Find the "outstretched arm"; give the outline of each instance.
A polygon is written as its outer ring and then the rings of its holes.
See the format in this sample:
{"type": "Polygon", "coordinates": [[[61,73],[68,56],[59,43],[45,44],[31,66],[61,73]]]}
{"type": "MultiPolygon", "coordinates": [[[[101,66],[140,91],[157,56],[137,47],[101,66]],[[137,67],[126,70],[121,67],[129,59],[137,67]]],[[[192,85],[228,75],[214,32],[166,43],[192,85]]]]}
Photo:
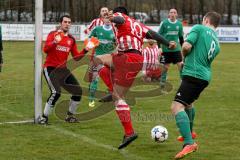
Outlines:
{"type": "Polygon", "coordinates": [[[156,32],[151,30],[149,30],[146,35],[146,38],[149,39],[153,39],[157,41],[159,43],[161,43],[167,46],[171,49],[177,48],[176,47],[176,43],[172,41],[168,42],[170,41],[167,40],[162,36],[156,32]]]}

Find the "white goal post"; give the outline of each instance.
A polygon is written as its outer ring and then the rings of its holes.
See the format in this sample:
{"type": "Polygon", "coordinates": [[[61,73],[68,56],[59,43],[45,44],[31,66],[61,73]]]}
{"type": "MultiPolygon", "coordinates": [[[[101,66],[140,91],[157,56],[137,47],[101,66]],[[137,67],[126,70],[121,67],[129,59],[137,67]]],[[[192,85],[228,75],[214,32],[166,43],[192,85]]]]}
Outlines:
{"type": "Polygon", "coordinates": [[[34,118],[34,122],[37,123],[39,119],[42,114],[42,41],[43,23],[43,0],[35,0],[35,40],[34,61],[34,74],[35,72],[34,81],[34,109],[35,113],[34,118]]]}

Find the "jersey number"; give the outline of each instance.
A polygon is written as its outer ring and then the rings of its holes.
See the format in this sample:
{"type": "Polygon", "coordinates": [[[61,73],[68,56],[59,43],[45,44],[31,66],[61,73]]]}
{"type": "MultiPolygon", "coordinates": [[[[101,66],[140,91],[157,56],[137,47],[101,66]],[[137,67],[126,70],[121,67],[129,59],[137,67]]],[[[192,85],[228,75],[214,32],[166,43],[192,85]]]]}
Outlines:
{"type": "Polygon", "coordinates": [[[212,41],[211,44],[210,48],[208,52],[208,59],[211,60],[213,56],[215,51],[216,45],[215,41],[212,41]]]}
{"type": "Polygon", "coordinates": [[[140,24],[137,22],[131,20],[133,19],[128,18],[128,20],[130,23],[131,28],[131,32],[132,34],[137,36],[138,38],[142,38],[142,28],[140,24]]]}

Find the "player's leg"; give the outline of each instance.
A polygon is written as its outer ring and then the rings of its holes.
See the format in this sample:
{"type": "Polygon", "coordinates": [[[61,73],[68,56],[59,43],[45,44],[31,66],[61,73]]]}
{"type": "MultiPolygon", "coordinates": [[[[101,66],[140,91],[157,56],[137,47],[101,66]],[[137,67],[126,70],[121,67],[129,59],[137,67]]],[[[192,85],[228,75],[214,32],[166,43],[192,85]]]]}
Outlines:
{"type": "Polygon", "coordinates": [[[41,124],[47,124],[48,122],[48,117],[51,113],[53,109],[55,104],[61,95],[61,90],[59,80],[58,74],[56,69],[52,67],[47,67],[43,69],[43,74],[45,78],[47,83],[50,90],[50,96],[49,96],[45,105],[44,110],[42,117],[39,122],[41,124]]]}
{"type": "Polygon", "coordinates": [[[171,108],[172,112],[175,116],[177,127],[178,127],[181,134],[184,139],[184,143],[182,151],[181,151],[177,154],[175,158],[178,159],[183,158],[184,156],[197,150],[197,145],[194,141],[192,137],[190,123],[190,118],[192,118],[187,113],[185,109],[191,108],[192,103],[198,98],[200,94],[203,90],[208,84],[208,82],[203,80],[188,76],[183,76],[183,78],[180,86],[178,90],[171,108]]]}
{"type": "Polygon", "coordinates": [[[89,107],[94,107],[95,105],[95,95],[98,85],[99,79],[98,74],[95,70],[93,73],[93,77],[92,81],[89,85],[89,107]]]}
{"type": "Polygon", "coordinates": [[[67,75],[64,81],[61,85],[63,88],[71,94],[72,94],[69,104],[69,109],[67,113],[67,115],[65,121],[71,123],[78,122],[78,119],[74,116],[76,113],[78,107],[80,103],[82,96],[82,89],[79,83],[73,74],[68,70],[69,73],[67,75]]]}
{"type": "Polygon", "coordinates": [[[183,60],[182,62],[183,58],[181,57],[183,57],[180,51],[176,51],[178,52],[174,52],[173,55],[173,64],[177,64],[178,72],[179,70],[179,76],[181,80],[182,78],[182,74],[181,74],[183,66],[183,60]]]}
{"type": "Polygon", "coordinates": [[[137,138],[137,134],[134,131],[132,124],[130,109],[129,105],[126,103],[125,98],[126,94],[129,89],[128,87],[124,87],[116,84],[114,84],[113,96],[115,108],[117,114],[122,125],[124,129],[124,135],[122,143],[119,145],[118,149],[121,149],[125,147],[137,138]]]}
{"type": "Polygon", "coordinates": [[[131,86],[134,81],[135,78],[139,72],[142,68],[143,58],[140,54],[132,53],[126,53],[119,55],[113,56],[114,72],[114,82],[113,93],[114,101],[116,112],[122,125],[124,129],[124,137],[122,142],[119,146],[118,148],[121,149],[125,147],[137,138],[137,134],[135,132],[133,128],[131,119],[130,108],[128,104],[126,103],[125,98],[127,92],[131,86]]]}
{"type": "Polygon", "coordinates": [[[170,54],[172,53],[164,52],[163,52],[160,59],[160,63],[163,64],[161,77],[160,78],[160,84],[161,88],[164,88],[167,78],[167,73],[169,69],[171,61],[171,58],[169,54],[170,54]]]}
{"type": "Polygon", "coordinates": [[[97,64],[98,68],[98,73],[100,77],[103,81],[106,86],[108,87],[109,92],[110,93],[100,99],[99,101],[102,102],[107,102],[112,101],[113,82],[112,77],[112,71],[113,67],[112,58],[112,54],[106,54],[104,55],[100,55],[95,57],[94,60],[96,66],[97,64]]]}
{"type": "Polygon", "coordinates": [[[162,88],[165,86],[167,78],[167,74],[170,67],[170,63],[166,63],[166,65],[165,63],[162,69],[162,72],[160,80],[160,84],[162,88]]]}

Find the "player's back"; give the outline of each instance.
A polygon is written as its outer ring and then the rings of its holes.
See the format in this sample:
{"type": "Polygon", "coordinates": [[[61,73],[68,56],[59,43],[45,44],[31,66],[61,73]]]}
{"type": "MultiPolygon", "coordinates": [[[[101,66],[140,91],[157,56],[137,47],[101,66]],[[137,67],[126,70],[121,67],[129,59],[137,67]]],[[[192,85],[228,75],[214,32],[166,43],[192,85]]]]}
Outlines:
{"type": "Polygon", "coordinates": [[[214,58],[216,57],[220,50],[220,47],[218,39],[216,34],[214,30],[208,27],[201,25],[195,25],[192,29],[189,35],[189,37],[187,37],[187,41],[193,45],[193,47],[190,53],[186,56],[185,61],[183,72],[183,74],[190,75],[188,74],[194,75],[194,77],[202,79],[209,81],[211,78],[211,64],[214,58]],[[194,36],[197,35],[199,36],[194,36]]]}
{"type": "Polygon", "coordinates": [[[125,51],[131,49],[135,49],[139,51],[142,51],[143,39],[145,38],[147,31],[148,33],[148,28],[139,22],[138,22],[132,18],[124,14],[120,13],[115,13],[114,16],[119,16],[123,18],[125,22],[123,24],[117,25],[114,28],[114,32],[116,36],[118,44],[118,50],[121,51],[125,51]]]}

